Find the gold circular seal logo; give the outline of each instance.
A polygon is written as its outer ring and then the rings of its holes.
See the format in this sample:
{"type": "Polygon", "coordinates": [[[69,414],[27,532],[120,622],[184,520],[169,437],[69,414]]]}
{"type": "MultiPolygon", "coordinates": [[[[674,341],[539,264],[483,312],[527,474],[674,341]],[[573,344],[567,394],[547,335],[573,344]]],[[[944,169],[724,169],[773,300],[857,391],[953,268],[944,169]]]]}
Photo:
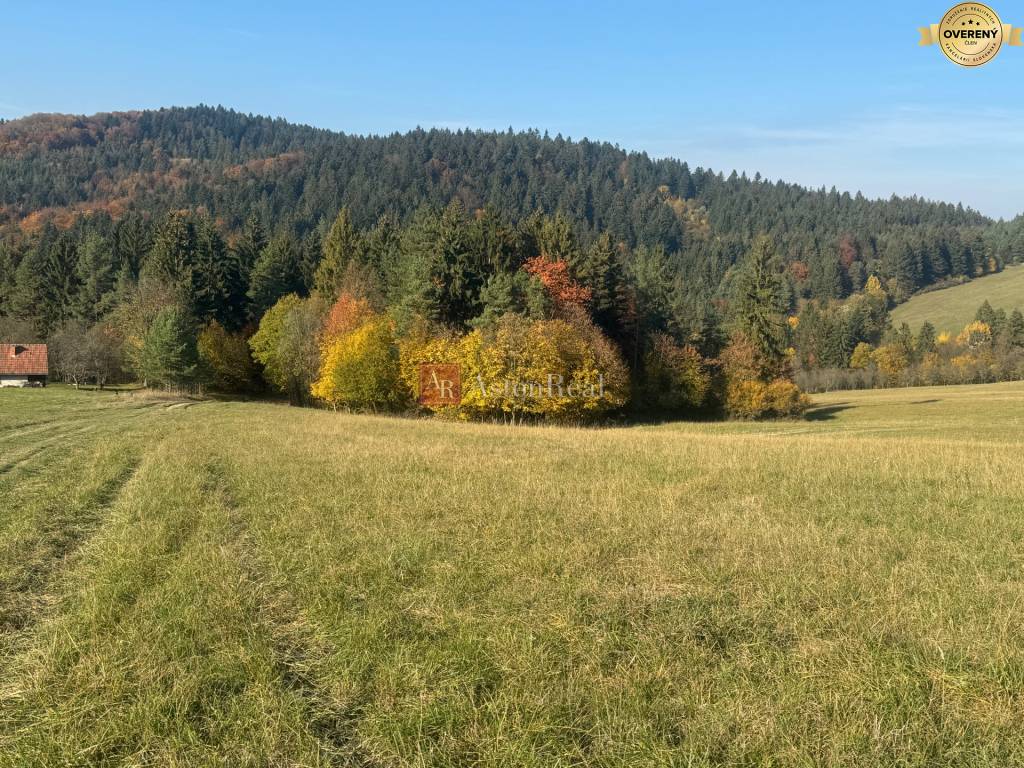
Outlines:
{"type": "Polygon", "coordinates": [[[984,65],[998,54],[1003,42],[1003,27],[997,14],[990,7],[977,3],[961,3],[947,11],[938,26],[939,44],[946,57],[957,64],[970,67],[984,65]]]}

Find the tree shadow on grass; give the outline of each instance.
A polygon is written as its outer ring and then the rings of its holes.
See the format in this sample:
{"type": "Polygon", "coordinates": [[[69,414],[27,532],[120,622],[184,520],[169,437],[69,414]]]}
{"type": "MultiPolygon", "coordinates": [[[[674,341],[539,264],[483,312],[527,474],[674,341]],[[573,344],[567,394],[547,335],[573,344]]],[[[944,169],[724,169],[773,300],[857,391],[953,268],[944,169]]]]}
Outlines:
{"type": "Polygon", "coordinates": [[[836,414],[849,409],[857,407],[845,402],[844,402],[832,405],[813,408],[806,413],[803,418],[807,421],[820,421],[831,420],[837,418],[836,414]]]}

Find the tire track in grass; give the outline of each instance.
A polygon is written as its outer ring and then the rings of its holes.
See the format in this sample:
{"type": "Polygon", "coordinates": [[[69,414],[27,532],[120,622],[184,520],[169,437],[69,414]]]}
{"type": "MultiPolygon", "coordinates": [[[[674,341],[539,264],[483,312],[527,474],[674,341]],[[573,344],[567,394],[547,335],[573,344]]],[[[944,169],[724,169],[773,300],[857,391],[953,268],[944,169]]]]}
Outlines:
{"type": "Polygon", "coordinates": [[[114,474],[73,504],[48,506],[44,513],[50,513],[28,557],[8,569],[0,570],[0,650],[7,635],[20,633],[30,626],[45,606],[50,587],[80,548],[100,526],[119,496],[137,474],[142,459],[134,455],[114,474]]]}
{"type": "Polygon", "coordinates": [[[125,489],[137,474],[143,459],[135,440],[139,436],[137,414],[120,414],[104,408],[81,420],[57,424],[57,432],[44,433],[41,442],[31,444],[0,468],[0,500],[10,499],[12,504],[23,497],[38,505],[12,527],[0,527],[0,642],[0,654],[14,646],[45,612],[53,597],[54,586],[83,545],[96,533],[125,489]],[[117,442],[107,439],[117,434],[117,442]],[[58,445],[66,449],[56,454],[58,445]]]}
{"type": "Polygon", "coordinates": [[[43,441],[29,444],[13,454],[8,454],[6,463],[0,465],[0,477],[22,467],[47,450],[69,439],[82,435],[95,429],[97,425],[91,424],[76,429],[69,429],[52,434],[46,435],[43,441]]]}
{"type": "Polygon", "coordinates": [[[325,651],[299,615],[278,602],[288,593],[266,578],[244,520],[209,444],[196,445],[205,433],[171,431],[145,456],[136,478],[114,502],[108,522],[93,538],[60,589],[59,606],[26,633],[26,642],[12,658],[10,674],[0,676],[0,758],[18,756],[26,766],[78,764],[187,765],[372,765],[347,742],[347,731],[323,712],[332,698],[312,670],[325,651]]]}
{"type": "Polygon", "coordinates": [[[208,467],[210,483],[209,492],[217,496],[228,517],[232,533],[231,546],[253,594],[257,596],[257,610],[260,622],[269,635],[281,686],[299,699],[307,716],[306,727],[319,743],[330,763],[357,766],[375,766],[381,764],[359,747],[354,730],[364,702],[339,702],[331,692],[331,686],[324,682],[319,667],[333,651],[326,639],[317,635],[285,585],[273,576],[259,556],[259,549],[222,465],[213,462],[208,467]]]}

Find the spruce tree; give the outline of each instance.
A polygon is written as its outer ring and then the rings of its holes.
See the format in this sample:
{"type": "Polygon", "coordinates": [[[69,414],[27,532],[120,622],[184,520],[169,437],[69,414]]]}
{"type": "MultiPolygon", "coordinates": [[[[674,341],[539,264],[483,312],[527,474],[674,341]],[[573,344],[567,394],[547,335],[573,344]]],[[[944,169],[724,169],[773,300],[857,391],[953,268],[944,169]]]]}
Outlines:
{"type": "Polygon", "coordinates": [[[586,251],[581,259],[577,272],[580,282],[591,291],[591,312],[596,323],[610,335],[615,335],[617,324],[617,300],[623,279],[622,266],[611,237],[608,233],[602,233],[586,251]]]}
{"type": "Polygon", "coordinates": [[[996,323],[996,315],[995,311],[987,299],[979,306],[975,316],[975,320],[982,322],[989,326],[991,330],[996,323]]]}
{"type": "Polygon", "coordinates": [[[1024,314],[1018,309],[1014,309],[1008,318],[1007,329],[1007,336],[1010,343],[1014,346],[1024,347],[1024,314]]]}
{"type": "Polygon", "coordinates": [[[15,286],[11,299],[12,310],[15,316],[32,322],[38,334],[44,338],[65,324],[71,315],[73,299],[77,293],[76,269],[78,252],[76,242],[70,233],[62,233],[55,238],[43,237],[28,252],[19,264],[16,274],[15,286]]]}
{"type": "Polygon", "coordinates": [[[79,285],[74,304],[74,316],[88,325],[93,325],[113,307],[116,296],[114,292],[116,273],[114,255],[110,242],[97,233],[89,233],[83,240],[76,270],[79,285]]]}
{"type": "Polygon", "coordinates": [[[761,235],[756,240],[737,281],[735,299],[736,304],[735,315],[739,328],[747,334],[767,361],[773,364],[781,364],[785,354],[785,326],[783,315],[788,308],[783,280],[778,270],[774,244],[769,236],[761,235]]]}
{"type": "Polygon", "coordinates": [[[302,279],[299,261],[299,249],[292,235],[285,234],[275,237],[263,251],[254,266],[251,274],[248,292],[250,318],[256,320],[280,298],[290,293],[300,292],[302,288],[302,279]]]}
{"type": "Polygon", "coordinates": [[[16,286],[15,280],[17,267],[14,249],[7,243],[0,241],[0,317],[10,315],[14,312],[11,302],[16,286]]]}
{"type": "Polygon", "coordinates": [[[482,283],[482,273],[481,254],[473,250],[462,204],[456,199],[445,208],[438,222],[434,269],[439,287],[439,299],[440,321],[456,327],[462,327],[479,312],[479,294],[482,283]]]}
{"type": "Polygon", "coordinates": [[[915,344],[916,356],[920,359],[930,353],[935,351],[936,339],[936,333],[935,328],[929,321],[925,321],[922,325],[917,336],[915,344]]]}
{"type": "Polygon", "coordinates": [[[908,360],[913,360],[915,356],[915,344],[913,334],[909,325],[907,322],[903,322],[895,332],[893,336],[893,342],[895,346],[901,350],[908,360]]]}
{"type": "Polygon", "coordinates": [[[144,336],[138,360],[139,373],[147,385],[178,385],[191,382],[195,378],[198,361],[195,333],[189,318],[181,308],[175,305],[166,307],[158,312],[144,336]]]}
{"type": "Polygon", "coordinates": [[[387,269],[385,288],[387,301],[401,328],[418,318],[436,321],[440,316],[439,289],[434,277],[439,224],[439,218],[436,212],[422,206],[415,214],[411,222],[402,232],[396,262],[387,269]]]}
{"type": "Polygon", "coordinates": [[[233,250],[237,259],[244,278],[248,279],[248,275],[262,252],[268,244],[268,238],[264,227],[258,215],[252,213],[246,220],[240,236],[234,246],[233,250]]]}
{"type": "Polygon", "coordinates": [[[141,268],[146,256],[152,248],[153,233],[150,224],[137,213],[129,213],[114,226],[111,239],[112,253],[116,273],[123,271],[133,280],[137,279],[141,268]]]}
{"type": "Polygon", "coordinates": [[[360,259],[362,251],[362,238],[353,226],[348,208],[344,206],[337,215],[323,244],[322,258],[315,271],[314,282],[314,289],[327,300],[334,300],[340,287],[340,280],[349,262],[360,259]]]}
{"type": "Polygon", "coordinates": [[[155,278],[176,289],[184,300],[189,300],[193,277],[192,272],[196,262],[198,243],[196,227],[192,217],[184,213],[174,212],[167,217],[157,229],[152,249],[146,259],[141,270],[147,277],[155,278]]]}
{"type": "Polygon", "coordinates": [[[236,330],[245,323],[247,302],[245,278],[238,254],[230,250],[210,217],[202,217],[196,225],[194,262],[191,271],[191,305],[197,318],[203,322],[214,318],[229,330],[236,330]]]}

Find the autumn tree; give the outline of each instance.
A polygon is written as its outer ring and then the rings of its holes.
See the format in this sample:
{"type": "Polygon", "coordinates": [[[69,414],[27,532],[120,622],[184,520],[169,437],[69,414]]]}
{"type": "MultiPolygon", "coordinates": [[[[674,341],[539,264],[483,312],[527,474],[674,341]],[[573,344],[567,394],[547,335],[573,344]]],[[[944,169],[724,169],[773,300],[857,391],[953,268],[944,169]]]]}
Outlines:
{"type": "Polygon", "coordinates": [[[373,315],[373,310],[368,300],[346,291],[341,293],[326,314],[320,336],[320,341],[322,348],[328,346],[338,339],[352,332],[373,315]]]}
{"type": "Polygon", "coordinates": [[[591,297],[591,289],[577,283],[570,275],[568,262],[560,259],[551,260],[543,254],[526,260],[524,270],[539,280],[553,304],[555,315],[564,315],[574,309],[586,309],[591,297]]]}
{"type": "Polygon", "coordinates": [[[401,407],[408,402],[408,394],[403,385],[400,375],[398,349],[390,320],[381,315],[367,320],[350,332],[332,340],[326,347],[319,378],[312,387],[313,396],[333,406],[355,409],[387,410],[401,407]]]}
{"type": "Polygon", "coordinates": [[[209,376],[215,389],[224,392],[242,393],[253,391],[256,387],[258,375],[247,341],[242,334],[229,332],[218,321],[212,320],[199,334],[197,348],[200,362],[209,376]]]}
{"type": "Polygon", "coordinates": [[[699,352],[691,346],[677,344],[673,338],[665,334],[653,334],[648,340],[648,347],[644,357],[643,376],[640,394],[642,408],[657,413],[678,413],[697,410],[703,406],[711,385],[711,376],[699,352]]]}
{"type": "Polygon", "coordinates": [[[323,321],[324,306],[318,298],[301,299],[295,294],[288,294],[280,299],[263,316],[256,332],[248,341],[255,360],[262,364],[264,377],[273,388],[287,395],[291,404],[308,404],[311,385],[319,376],[320,352],[317,342],[323,321]]]}

